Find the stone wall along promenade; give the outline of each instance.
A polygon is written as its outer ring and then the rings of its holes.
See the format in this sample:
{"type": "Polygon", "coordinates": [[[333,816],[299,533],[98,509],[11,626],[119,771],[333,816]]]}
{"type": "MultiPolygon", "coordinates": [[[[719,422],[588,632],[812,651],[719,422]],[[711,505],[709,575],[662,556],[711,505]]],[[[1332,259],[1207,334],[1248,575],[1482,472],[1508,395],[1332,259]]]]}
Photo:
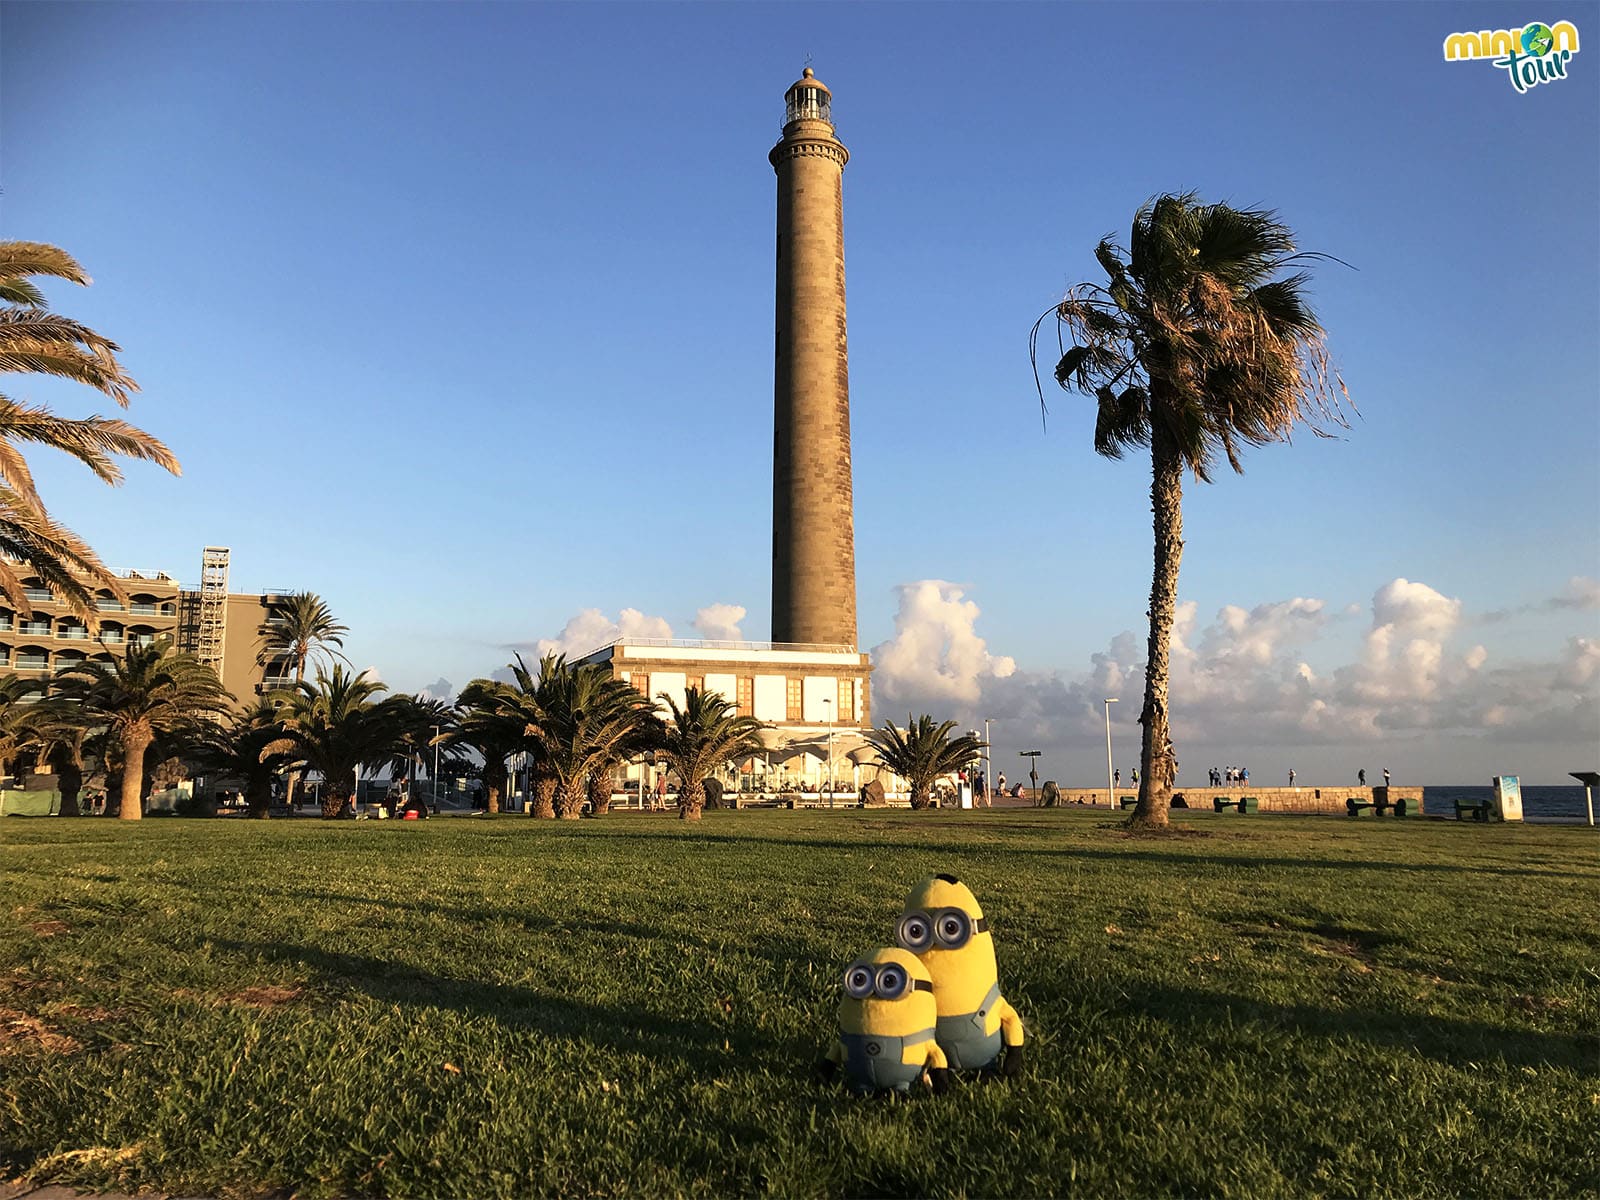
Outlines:
{"type": "MultiPolygon", "coordinates": [[[[1346,798],[1353,798],[1371,803],[1378,795],[1386,792],[1390,803],[1403,798],[1407,801],[1408,813],[1421,813],[1423,787],[1388,787],[1260,787],[1251,784],[1219,788],[1178,786],[1173,793],[1184,796],[1189,808],[1212,811],[1214,798],[1238,799],[1243,796],[1257,797],[1260,812],[1311,813],[1346,814],[1346,798]]],[[[1098,789],[1077,787],[1061,789],[1062,805],[1095,804],[1105,805],[1107,789],[1102,785],[1098,789]]],[[[1120,787],[1115,790],[1118,799],[1137,799],[1138,788],[1120,787]]]]}

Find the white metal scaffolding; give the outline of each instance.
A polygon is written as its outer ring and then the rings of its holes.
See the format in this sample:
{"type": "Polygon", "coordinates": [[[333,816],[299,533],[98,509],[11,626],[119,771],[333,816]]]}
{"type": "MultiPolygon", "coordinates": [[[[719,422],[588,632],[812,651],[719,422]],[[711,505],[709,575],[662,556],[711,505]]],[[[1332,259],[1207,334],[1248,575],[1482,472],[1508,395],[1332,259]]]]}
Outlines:
{"type": "Polygon", "coordinates": [[[225,631],[228,589],[229,549],[225,547],[205,547],[203,553],[196,642],[196,654],[200,661],[211,667],[221,679],[224,665],[225,631]]]}

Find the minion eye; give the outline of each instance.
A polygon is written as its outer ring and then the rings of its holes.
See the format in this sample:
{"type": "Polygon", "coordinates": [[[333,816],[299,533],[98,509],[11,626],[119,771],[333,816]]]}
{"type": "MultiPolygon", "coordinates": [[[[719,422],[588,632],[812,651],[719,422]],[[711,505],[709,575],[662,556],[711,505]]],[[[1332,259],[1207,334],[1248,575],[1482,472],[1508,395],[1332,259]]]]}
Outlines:
{"type": "Polygon", "coordinates": [[[933,943],[933,925],[927,914],[920,912],[912,912],[904,915],[898,923],[896,933],[898,944],[903,948],[916,952],[926,949],[933,943]]]}
{"type": "Polygon", "coordinates": [[[848,968],[845,974],[843,983],[846,994],[854,999],[864,999],[872,993],[874,985],[874,975],[869,968],[861,964],[857,964],[848,968]]]}
{"type": "Polygon", "coordinates": [[[953,949],[964,945],[970,938],[971,926],[966,914],[954,910],[941,913],[937,921],[935,931],[937,940],[941,946],[953,949]]]}
{"type": "Polygon", "coordinates": [[[904,969],[897,965],[891,964],[878,968],[876,980],[876,992],[882,999],[895,1000],[904,995],[907,990],[909,979],[904,969]]]}

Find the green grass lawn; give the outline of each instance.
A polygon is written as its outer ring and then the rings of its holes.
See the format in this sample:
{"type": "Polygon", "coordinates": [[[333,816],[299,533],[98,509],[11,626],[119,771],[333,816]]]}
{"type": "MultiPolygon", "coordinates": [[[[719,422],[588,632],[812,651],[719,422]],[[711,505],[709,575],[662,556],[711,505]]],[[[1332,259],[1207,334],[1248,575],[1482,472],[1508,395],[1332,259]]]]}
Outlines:
{"type": "Polygon", "coordinates": [[[1179,837],[1130,838],[1102,812],[712,812],[698,829],[665,817],[622,814],[580,824],[480,818],[412,822],[8,820],[0,824],[0,880],[10,915],[0,933],[0,1179],[18,1175],[95,1186],[248,1194],[283,1187],[301,1196],[1094,1195],[1152,1196],[1593,1195],[1600,1181],[1600,839],[1584,828],[1190,814],[1179,837]],[[888,941],[906,890],[941,869],[971,883],[995,931],[1003,988],[1029,1029],[1024,1078],[900,1102],[859,1100],[811,1074],[832,1033],[843,964],[888,941]]]}

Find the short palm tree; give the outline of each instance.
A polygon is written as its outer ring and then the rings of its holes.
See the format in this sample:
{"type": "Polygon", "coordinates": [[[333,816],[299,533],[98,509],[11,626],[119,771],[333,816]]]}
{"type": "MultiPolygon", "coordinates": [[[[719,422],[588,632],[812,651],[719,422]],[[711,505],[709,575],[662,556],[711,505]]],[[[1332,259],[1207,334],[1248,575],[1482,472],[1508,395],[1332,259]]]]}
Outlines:
{"type": "Polygon", "coordinates": [[[448,702],[424,696],[399,695],[391,698],[390,703],[396,723],[396,743],[387,765],[391,773],[411,780],[414,791],[416,782],[425,770],[437,794],[437,780],[434,776],[436,740],[440,752],[438,758],[440,772],[456,765],[456,755],[448,735],[456,721],[455,712],[448,702]]]}
{"type": "Polygon", "coordinates": [[[392,757],[401,735],[400,713],[390,701],[377,699],[387,688],[380,682],[346,670],[336,662],[327,674],[318,668],[314,680],[301,680],[293,689],[269,695],[268,699],[283,699],[281,737],[263,747],[263,754],[283,755],[300,760],[323,776],[322,816],[339,817],[354,792],[354,773],[362,763],[377,763],[392,757]]]}
{"type": "Polygon", "coordinates": [[[759,736],[764,725],[753,717],[739,716],[735,705],[716,692],[706,692],[689,687],[682,708],[665,692],[658,696],[669,708],[656,753],[680,779],[679,819],[700,820],[705,802],[704,780],[716,770],[730,762],[762,753],[765,748],[759,736]]]}
{"type": "Polygon", "coordinates": [[[193,753],[194,760],[205,771],[242,781],[244,801],[250,816],[263,820],[269,816],[272,778],[294,759],[291,751],[283,745],[282,702],[261,696],[251,707],[231,714],[225,723],[215,727],[199,742],[193,753]]]}
{"type": "Polygon", "coordinates": [[[1096,397],[1095,451],[1116,459],[1132,448],[1149,447],[1152,469],[1151,499],[1155,547],[1143,708],[1140,793],[1132,825],[1165,827],[1177,762],[1169,729],[1169,653],[1182,549],[1182,486],[1185,469],[1206,483],[1220,460],[1241,473],[1240,448],[1287,440],[1299,424],[1324,437],[1329,424],[1343,426],[1343,382],[1329,366],[1323,329],[1304,298],[1305,264],[1328,256],[1297,252],[1293,233],[1270,212],[1200,204],[1193,194],[1157,196],[1138,211],[1126,249],[1103,239],[1094,252],[1109,282],[1074,286],[1052,313],[1070,346],[1054,370],[1060,386],[1096,397]]]}
{"type": "Polygon", "coordinates": [[[581,814],[591,776],[610,767],[622,755],[649,714],[650,703],[626,683],[613,678],[608,668],[598,664],[569,665],[563,656],[547,655],[541,662],[538,680],[527,679],[533,686],[533,704],[525,728],[528,739],[538,747],[538,758],[547,764],[556,781],[555,811],[560,818],[575,819],[581,814]]]}
{"type": "MultiPolygon", "coordinates": [[[[20,708],[21,723],[31,743],[55,773],[61,798],[60,815],[70,817],[81,816],[79,801],[86,771],[86,747],[94,728],[87,724],[81,706],[75,702],[52,696],[20,708]]],[[[8,681],[0,680],[0,695],[8,690],[8,681]]],[[[33,686],[37,690],[40,685],[34,681],[33,686]]]]}
{"type": "MultiPolygon", "coordinates": [[[[20,561],[54,589],[75,613],[92,625],[99,619],[91,588],[103,587],[122,597],[122,587],[86,543],[48,516],[19,443],[30,443],[60,450],[84,463],[98,477],[114,487],[123,477],[113,455],[153,462],[177,475],[179,462],[162,442],[123,420],[93,416],[79,420],[57,417],[47,407],[25,403],[0,394],[0,553],[20,561]]],[[[0,373],[45,374],[88,385],[125,408],[137,386],[117,359],[120,347],[82,324],[48,311],[34,277],[54,277],[85,286],[91,281],[81,267],[61,249],[40,243],[0,241],[0,373]]],[[[31,612],[19,575],[0,559],[0,590],[20,612],[31,612]]]]}
{"type": "Polygon", "coordinates": [[[60,672],[55,679],[57,695],[80,704],[86,725],[103,723],[119,748],[122,765],[120,816],[124,821],[142,818],[142,792],[147,751],[159,736],[192,729],[196,723],[213,720],[229,710],[235,698],[224,689],[215,672],[189,653],[175,650],[170,638],[164,636],[148,644],[130,646],[123,657],[107,665],[85,663],[60,672]]]}
{"type": "Polygon", "coordinates": [[[911,789],[911,807],[922,810],[931,806],[933,785],[939,779],[964,767],[980,754],[987,744],[970,734],[949,736],[958,724],[953,720],[935,726],[932,716],[924,714],[913,720],[908,713],[908,725],[903,731],[889,719],[882,727],[865,734],[865,740],[875,749],[882,764],[895,774],[906,780],[911,789]]]}
{"type": "Polygon", "coordinates": [[[483,758],[482,777],[484,783],[486,808],[489,813],[499,813],[508,778],[507,759],[522,743],[526,723],[511,712],[511,689],[506,683],[480,678],[470,682],[457,697],[455,722],[446,735],[451,743],[472,748],[483,758]]]}

